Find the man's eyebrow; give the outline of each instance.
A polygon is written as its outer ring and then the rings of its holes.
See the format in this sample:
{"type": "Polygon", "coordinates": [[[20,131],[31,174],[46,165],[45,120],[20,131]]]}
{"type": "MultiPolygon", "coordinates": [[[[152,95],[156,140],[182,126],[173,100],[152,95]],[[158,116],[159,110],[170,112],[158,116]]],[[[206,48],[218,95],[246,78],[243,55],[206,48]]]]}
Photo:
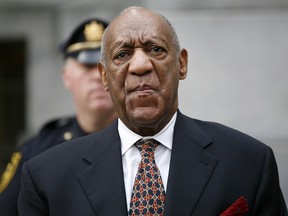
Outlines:
{"type": "Polygon", "coordinates": [[[145,41],[141,44],[145,45],[149,45],[152,44],[159,43],[159,42],[164,44],[167,45],[167,43],[163,37],[157,35],[153,36],[151,36],[153,37],[146,40],[142,40],[145,41]]]}
{"type": "MultiPolygon", "coordinates": [[[[167,46],[167,43],[163,37],[159,36],[154,36],[151,38],[144,38],[140,40],[140,42],[143,46],[147,46],[153,44],[163,44],[167,46]]],[[[111,45],[110,50],[111,50],[122,47],[131,48],[133,47],[134,43],[130,40],[120,40],[118,41],[117,41],[112,44],[111,45]]]]}
{"type": "Polygon", "coordinates": [[[122,46],[120,45],[123,44],[123,41],[116,41],[118,42],[113,42],[115,43],[111,44],[111,49],[113,49],[117,47],[118,47],[122,46]]]}
{"type": "Polygon", "coordinates": [[[125,41],[121,40],[123,41],[118,41],[112,44],[111,46],[111,50],[116,49],[114,48],[125,47],[132,47],[132,43],[129,41],[125,41]]]}

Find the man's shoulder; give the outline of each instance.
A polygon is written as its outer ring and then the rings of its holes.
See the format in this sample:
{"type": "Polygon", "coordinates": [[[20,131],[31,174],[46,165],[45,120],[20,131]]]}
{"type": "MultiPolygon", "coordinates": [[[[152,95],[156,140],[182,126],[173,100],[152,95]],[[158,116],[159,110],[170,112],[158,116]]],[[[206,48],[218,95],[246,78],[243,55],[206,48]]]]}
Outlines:
{"type": "Polygon", "coordinates": [[[75,116],[65,116],[63,117],[55,118],[51,120],[50,120],[43,125],[40,130],[38,135],[40,135],[47,132],[59,131],[59,130],[67,128],[70,128],[73,123],[75,120],[75,116]]]}
{"type": "Polygon", "coordinates": [[[26,140],[23,144],[19,146],[17,150],[21,152],[29,158],[49,148],[66,141],[76,137],[78,137],[78,135],[75,131],[75,126],[74,125],[76,121],[74,116],[65,116],[67,117],[62,117],[55,119],[49,121],[43,125],[37,134],[33,136],[26,140]]]}
{"type": "Polygon", "coordinates": [[[117,129],[117,122],[114,122],[109,126],[101,130],[85,136],[77,137],[66,142],[60,145],[58,145],[42,153],[38,156],[36,160],[41,160],[45,162],[48,158],[60,160],[64,159],[65,160],[68,158],[75,158],[83,152],[98,151],[96,152],[104,151],[108,143],[115,143],[116,139],[120,139],[117,129]],[[66,159],[63,158],[64,154],[66,159]]]}
{"type": "Polygon", "coordinates": [[[181,116],[182,120],[180,121],[186,125],[188,134],[192,136],[196,134],[202,133],[202,137],[208,137],[212,142],[217,144],[217,146],[222,146],[234,148],[234,147],[239,148],[245,149],[245,148],[250,150],[254,148],[255,149],[266,151],[268,146],[261,141],[244,132],[221,123],[196,119],[186,116],[182,114],[181,116]]]}
{"type": "Polygon", "coordinates": [[[72,128],[73,124],[75,124],[76,120],[75,116],[65,116],[63,117],[55,118],[51,120],[50,120],[43,124],[37,134],[32,137],[26,140],[25,144],[31,143],[32,142],[36,139],[42,136],[53,135],[61,132],[68,129],[68,130],[72,128]]]}

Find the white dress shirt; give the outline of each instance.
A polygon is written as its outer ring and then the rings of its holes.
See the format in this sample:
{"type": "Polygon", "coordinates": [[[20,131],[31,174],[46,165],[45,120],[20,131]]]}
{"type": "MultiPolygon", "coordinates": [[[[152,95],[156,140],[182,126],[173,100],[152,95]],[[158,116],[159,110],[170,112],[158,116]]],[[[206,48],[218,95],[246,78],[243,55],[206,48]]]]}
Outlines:
{"type": "Polygon", "coordinates": [[[155,151],[155,160],[160,172],[163,182],[164,188],[166,191],[168,178],[169,169],[172,147],[174,127],[176,122],[177,112],[176,112],[170,121],[160,132],[153,136],[149,137],[143,137],[135,133],[126,127],[120,119],[118,119],[118,129],[121,141],[122,160],[124,177],[127,206],[128,212],[131,198],[134,182],[141,159],[140,151],[134,145],[138,140],[143,138],[146,139],[152,138],[163,144],[158,146],[155,151]]]}

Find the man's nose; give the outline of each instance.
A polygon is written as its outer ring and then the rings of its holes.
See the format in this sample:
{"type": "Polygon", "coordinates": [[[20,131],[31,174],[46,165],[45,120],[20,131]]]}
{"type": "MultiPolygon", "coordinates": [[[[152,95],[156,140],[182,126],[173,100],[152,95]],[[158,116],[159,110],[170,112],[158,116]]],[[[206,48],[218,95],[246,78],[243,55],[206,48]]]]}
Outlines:
{"type": "Polygon", "coordinates": [[[136,75],[142,75],[151,72],[153,68],[153,65],[150,58],[146,52],[142,49],[138,49],[133,53],[133,57],[130,60],[129,68],[129,72],[136,75]]]}

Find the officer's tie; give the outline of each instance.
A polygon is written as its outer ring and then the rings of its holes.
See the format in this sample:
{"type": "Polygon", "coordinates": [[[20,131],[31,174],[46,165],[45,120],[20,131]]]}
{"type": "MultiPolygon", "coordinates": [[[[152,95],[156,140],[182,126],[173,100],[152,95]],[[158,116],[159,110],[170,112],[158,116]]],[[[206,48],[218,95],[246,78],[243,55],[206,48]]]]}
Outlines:
{"type": "Polygon", "coordinates": [[[156,148],[160,143],[153,139],[147,139],[145,140],[141,139],[134,144],[141,153],[141,161],[139,165],[134,184],[131,199],[130,206],[129,215],[134,216],[143,216],[152,215],[163,216],[164,211],[165,193],[163,184],[159,169],[156,165],[154,155],[156,148]]]}

